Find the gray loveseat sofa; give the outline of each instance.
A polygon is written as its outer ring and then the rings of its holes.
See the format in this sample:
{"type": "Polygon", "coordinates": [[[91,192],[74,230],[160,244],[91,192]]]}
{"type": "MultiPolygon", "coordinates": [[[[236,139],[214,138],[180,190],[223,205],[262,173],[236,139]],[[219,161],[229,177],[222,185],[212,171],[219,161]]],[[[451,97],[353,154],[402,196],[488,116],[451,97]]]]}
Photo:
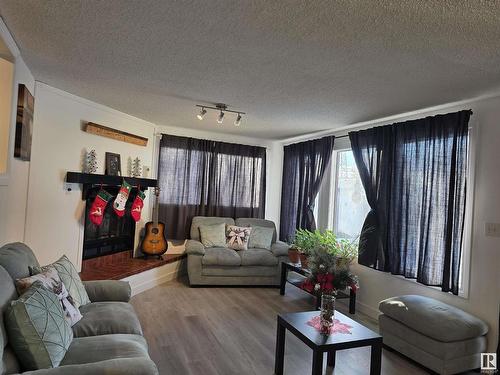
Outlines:
{"type": "MultiPolygon", "coordinates": [[[[69,375],[100,374],[113,375],[158,374],[158,370],[149,357],[147,344],[142,334],[141,326],[133,307],[128,303],[131,293],[129,283],[109,280],[84,282],[85,287],[90,299],[91,303],[80,307],[83,318],[73,326],[74,338],[59,367],[55,368],[37,370],[23,373],[33,375],[69,375]]],[[[3,314],[10,302],[18,297],[13,280],[29,276],[28,266],[40,266],[31,249],[22,243],[11,243],[0,248],[0,321],[0,375],[16,374],[22,371],[22,367],[9,345],[6,329],[3,319],[3,314]]]]}
{"type": "Polygon", "coordinates": [[[233,285],[248,286],[252,285],[273,286],[279,286],[281,263],[287,260],[289,247],[286,243],[277,241],[276,230],[274,222],[268,220],[251,218],[239,218],[235,220],[231,218],[209,217],[193,217],[190,233],[191,240],[186,241],[186,252],[188,256],[188,273],[190,285],[194,286],[201,285],[233,285]],[[274,232],[272,241],[271,250],[254,248],[241,251],[237,251],[227,248],[205,248],[200,241],[199,225],[222,224],[252,227],[258,226],[273,228],[274,232]]]}

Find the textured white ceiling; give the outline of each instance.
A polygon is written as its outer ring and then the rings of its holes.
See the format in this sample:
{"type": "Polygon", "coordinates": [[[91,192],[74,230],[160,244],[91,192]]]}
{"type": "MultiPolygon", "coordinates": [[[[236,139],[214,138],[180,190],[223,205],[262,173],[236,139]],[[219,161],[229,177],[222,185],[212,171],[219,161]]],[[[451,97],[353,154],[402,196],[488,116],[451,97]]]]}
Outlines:
{"type": "Polygon", "coordinates": [[[155,123],[270,138],[281,138],[366,120],[491,93],[500,89],[500,1],[474,1],[328,0],[300,1],[239,0],[213,1],[202,0],[166,1],[87,0],[77,1],[0,0],[0,13],[14,36],[28,65],[37,79],[59,88],[155,123]],[[240,128],[234,127],[228,117],[222,127],[216,124],[214,112],[201,122],[195,119],[195,103],[222,102],[248,113],[240,128]]]}

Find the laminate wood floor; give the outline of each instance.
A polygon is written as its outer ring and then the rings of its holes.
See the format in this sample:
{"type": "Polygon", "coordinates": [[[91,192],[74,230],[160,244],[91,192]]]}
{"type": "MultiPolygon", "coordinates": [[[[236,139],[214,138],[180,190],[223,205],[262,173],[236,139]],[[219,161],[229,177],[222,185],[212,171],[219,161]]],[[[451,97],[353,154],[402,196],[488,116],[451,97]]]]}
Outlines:
{"type": "MultiPolygon", "coordinates": [[[[276,317],[278,313],[304,311],[312,310],[312,297],[300,290],[288,284],[286,296],[279,296],[279,289],[267,288],[190,288],[185,281],[171,281],[132,297],[132,302],[139,316],[149,347],[150,355],[157,365],[162,375],[271,375],[274,371],[274,364],[276,332],[276,317]]],[[[302,375],[311,373],[312,351],[287,331],[285,355],[285,375],[302,375]]],[[[326,369],[326,374],[345,375],[363,375],[369,373],[370,348],[360,348],[337,352],[336,366],[334,371],[330,368],[326,369]]],[[[383,350],[382,374],[393,375],[418,375],[427,373],[395,353],[383,350]]],[[[372,329],[377,330],[377,322],[358,312],[354,319],[372,329]]],[[[347,314],[346,309],[342,303],[338,303],[338,309],[347,314]]]]}

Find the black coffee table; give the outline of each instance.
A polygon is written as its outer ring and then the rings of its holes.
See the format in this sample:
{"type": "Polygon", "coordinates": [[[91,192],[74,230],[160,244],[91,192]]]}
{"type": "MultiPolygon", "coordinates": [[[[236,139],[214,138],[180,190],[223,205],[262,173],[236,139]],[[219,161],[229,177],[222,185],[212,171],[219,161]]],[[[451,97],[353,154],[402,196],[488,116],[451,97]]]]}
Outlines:
{"type": "Polygon", "coordinates": [[[336,333],[329,335],[322,334],[306,323],[312,318],[319,315],[319,311],[312,311],[310,312],[289,313],[277,315],[277,334],[275,364],[275,375],[283,375],[284,363],[285,341],[285,335],[287,329],[313,350],[313,354],[312,375],[318,375],[322,374],[323,368],[323,357],[325,352],[328,353],[327,358],[327,362],[328,366],[335,367],[335,354],[337,350],[349,349],[366,346],[371,346],[370,375],[381,375],[382,336],[336,311],[334,317],[341,322],[351,326],[351,334],[336,333]]]}
{"type": "MultiPolygon", "coordinates": [[[[280,289],[280,296],[285,294],[286,283],[288,282],[295,286],[300,288],[303,280],[296,281],[292,281],[288,279],[288,272],[291,271],[295,272],[305,277],[309,277],[311,273],[308,269],[304,268],[299,264],[295,264],[290,262],[283,262],[281,270],[280,289]]],[[[355,314],[356,308],[356,293],[350,288],[348,293],[341,291],[337,293],[336,299],[349,298],[349,314],[355,314]]],[[[320,298],[316,298],[316,303],[315,307],[318,309],[320,306],[320,298]]]]}

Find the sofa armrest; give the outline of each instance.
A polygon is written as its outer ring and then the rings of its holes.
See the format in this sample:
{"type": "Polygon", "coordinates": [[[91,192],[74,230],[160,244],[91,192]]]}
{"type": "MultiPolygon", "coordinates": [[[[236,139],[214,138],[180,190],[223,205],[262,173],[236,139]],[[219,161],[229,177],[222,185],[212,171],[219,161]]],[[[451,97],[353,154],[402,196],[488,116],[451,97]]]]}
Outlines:
{"type": "Polygon", "coordinates": [[[152,360],[145,358],[117,358],[98,362],[82,364],[69,365],[52,368],[26,372],[22,373],[22,375],[86,375],[90,374],[99,375],[134,375],[138,374],[145,375],[158,375],[159,373],[156,366],[152,360]]]}
{"type": "Polygon", "coordinates": [[[187,240],[185,244],[185,249],[187,254],[190,255],[199,255],[203,256],[205,253],[205,249],[204,245],[200,242],[195,240],[187,240]]]}
{"type": "Polygon", "coordinates": [[[286,243],[281,241],[277,241],[271,246],[271,250],[275,256],[288,256],[288,251],[290,247],[291,246],[286,243]]]}
{"type": "Polygon", "coordinates": [[[129,302],[131,295],[131,288],[129,283],[125,281],[113,280],[99,280],[97,281],[84,281],[83,283],[88,295],[91,302],[117,301],[120,302],[129,302]]]}

